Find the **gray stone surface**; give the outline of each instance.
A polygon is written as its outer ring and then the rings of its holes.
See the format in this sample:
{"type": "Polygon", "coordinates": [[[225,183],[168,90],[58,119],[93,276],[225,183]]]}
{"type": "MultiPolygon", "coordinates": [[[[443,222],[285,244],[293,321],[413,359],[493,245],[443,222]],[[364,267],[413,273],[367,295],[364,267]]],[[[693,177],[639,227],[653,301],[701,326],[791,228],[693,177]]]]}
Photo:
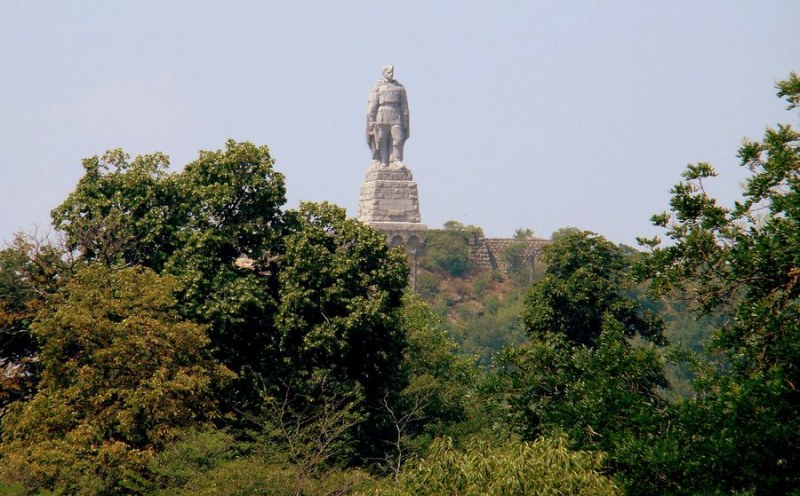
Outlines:
{"type": "Polygon", "coordinates": [[[498,270],[506,274],[509,268],[507,263],[503,259],[503,252],[512,245],[522,243],[526,245],[520,254],[522,259],[528,261],[538,260],[544,247],[548,245],[551,241],[546,239],[538,238],[533,238],[521,240],[510,238],[485,238],[482,229],[479,229],[472,238],[468,240],[469,253],[470,259],[476,267],[484,269],[498,270]]]}
{"type": "Polygon", "coordinates": [[[372,163],[367,172],[365,180],[361,187],[358,218],[363,221],[372,225],[378,223],[401,223],[420,224],[419,198],[417,185],[409,169],[404,166],[395,165],[387,167],[378,164],[372,163]]]}
{"type": "Polygon", "coordinates": [[[409,112],[406,91],[402,84],[393,79],[394,69],[393,65],[388,65],[383,68],[383,79],[379,80],[369,93],[366,120],[366,133],[367,143],[372,152],[372,161],[384,166],[402,164],[405,141],[410,137],[409,112]]]}

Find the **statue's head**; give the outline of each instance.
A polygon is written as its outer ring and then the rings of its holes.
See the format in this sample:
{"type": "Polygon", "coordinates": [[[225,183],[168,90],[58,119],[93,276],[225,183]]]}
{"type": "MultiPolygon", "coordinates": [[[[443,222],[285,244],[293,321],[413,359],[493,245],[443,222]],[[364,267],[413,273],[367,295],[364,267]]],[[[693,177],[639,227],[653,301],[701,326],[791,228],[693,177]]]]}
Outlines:
{"type": "Polygon", "coordinates": [[[385,79],[389,80],[393,79],[393,76],[394,66],[390,64],[383,67],[383,74],[385,78],[385,79]]]}

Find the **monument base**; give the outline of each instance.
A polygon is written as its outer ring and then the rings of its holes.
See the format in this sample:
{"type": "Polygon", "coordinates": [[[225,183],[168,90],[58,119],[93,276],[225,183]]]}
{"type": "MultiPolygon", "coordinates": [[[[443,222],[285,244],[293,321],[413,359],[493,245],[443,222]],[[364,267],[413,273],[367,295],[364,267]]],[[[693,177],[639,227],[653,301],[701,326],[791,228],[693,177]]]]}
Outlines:
{"type": "Polygon", "coordinates": [[[416,248],[422,241],[427,228],[420,220],[418,188],[409,169],[404,164],[393,164],[389,166],[383,166],[376,162],[372,162],[367,171],[365,180],[361,187],[358,219],[385,234],[391,246],[403,244],[410,248],[416,248]]]}

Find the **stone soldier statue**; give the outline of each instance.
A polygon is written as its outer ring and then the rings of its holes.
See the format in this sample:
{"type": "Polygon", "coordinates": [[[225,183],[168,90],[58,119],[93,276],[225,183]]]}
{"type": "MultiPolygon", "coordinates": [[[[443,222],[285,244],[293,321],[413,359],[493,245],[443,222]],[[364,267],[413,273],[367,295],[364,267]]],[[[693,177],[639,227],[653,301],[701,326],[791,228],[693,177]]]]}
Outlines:
{"type": "Polygon", "coordinates": [[[410,135],[408,102],[405,88],[393,78],[393,65],[388,65],[383,68],[383,79],[378,81],[369,93],[367,115],[367,142],[373,153],[373,161],[385,166],[390,165],[402,165],[404,144],[410,135]]]}

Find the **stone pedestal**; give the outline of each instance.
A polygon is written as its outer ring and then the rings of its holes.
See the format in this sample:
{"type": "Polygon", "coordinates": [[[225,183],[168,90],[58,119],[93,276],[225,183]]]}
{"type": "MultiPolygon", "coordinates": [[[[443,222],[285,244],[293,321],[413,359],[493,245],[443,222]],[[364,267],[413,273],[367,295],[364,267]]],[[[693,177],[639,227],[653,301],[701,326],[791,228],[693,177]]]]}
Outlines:
{"type": "Polygon", "coordinates": [[[427,227],[421,223],[418,189],[410,170],[403,165],[382,166],[374,161],[368,169],[365,180],[361,187],[358,219],[386,234],[390,245],[404,244],[413,250],[421,243],[427,227]]]}

